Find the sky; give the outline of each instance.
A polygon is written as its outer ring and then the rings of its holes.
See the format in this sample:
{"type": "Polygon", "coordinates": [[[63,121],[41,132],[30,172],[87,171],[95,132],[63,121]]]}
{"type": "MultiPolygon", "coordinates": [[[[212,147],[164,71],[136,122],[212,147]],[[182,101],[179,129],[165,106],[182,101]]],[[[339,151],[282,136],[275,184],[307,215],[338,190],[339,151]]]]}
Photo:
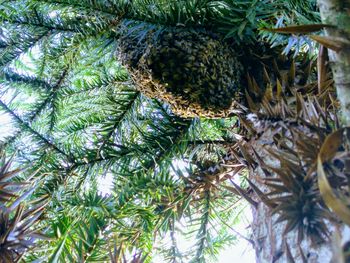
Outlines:
{"type": "MultiPolygon", "coordinates": [[[[252,247],[250,243],[244,239],[238,237],[237,241],[234,245],[227,247],[222,251],[218,257],[217,261],[214,263],[255,263],[255,251],[252,247]]],[[[243,212],[242,219],[236,224],[231,226],[242,235],[248,237],[250,232],[249,224],[252,220],[252,215],[250,206],[247,206],[243,212]]],[[[102,194],[107,195],[111,192],[113,176],[111,174],[107,174],[106,176],[99,179],[98,191],[102,194]]],[[[188,241],[180,237],[177,239],[179,249],[182,251],[186,250],[187,247],[194,243],[192,240],[188,241]]],[[[154,263],[161,263],[157,256],[154,260],[154,263]]]]}

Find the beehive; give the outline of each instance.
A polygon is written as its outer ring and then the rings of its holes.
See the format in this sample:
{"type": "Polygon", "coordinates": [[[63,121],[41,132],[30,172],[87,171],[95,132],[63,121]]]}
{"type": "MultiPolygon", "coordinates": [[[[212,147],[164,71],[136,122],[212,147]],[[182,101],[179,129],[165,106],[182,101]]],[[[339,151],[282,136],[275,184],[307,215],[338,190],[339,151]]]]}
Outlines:
{"type": "Polygon", "coordinates": [[[142,41],[131,37],[122,37],[120,43],[120,58],[123,64],[127,67],[139,90],[148,97],[160,99],[170,104],[174,113],[184,117],[202,116],[207,117],[223,117],[229,114],[240,96],[240,84],[243,67],[239,60],[235,50],[227,43],[216,36],[207,32],[201,32],[181,29],[173,29],[161,32],[157,37],[150,36],[142,41]]]}

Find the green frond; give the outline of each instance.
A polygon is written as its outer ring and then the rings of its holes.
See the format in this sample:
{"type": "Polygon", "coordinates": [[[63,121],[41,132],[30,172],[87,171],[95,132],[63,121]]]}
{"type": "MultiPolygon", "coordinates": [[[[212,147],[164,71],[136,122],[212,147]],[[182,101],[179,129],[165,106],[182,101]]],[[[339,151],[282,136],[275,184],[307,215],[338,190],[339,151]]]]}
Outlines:
{"type": "MultiPolygon", "coordinates": [[[[226,44],[228,51],[237,51],[237,60],[244,60],[246,55],[263,56],[250,51],[258,46],[265,50],[266,44],[285,45],[285,53],[302,50],[309,39],[295,36],[285,37],[264,31],[264,27],[269,28],[292,24],[312,24],[319,20],[315,1],[225,0],[184,0],[179,1],[157,0],[16,0],[0,2],[0,111],[11,120],[10,136],[0,139],[8,153],[17,153],[13,160],[17,166],[27,168],[16,178],[17,182],[34,180],[37,187],[25,189],[19,200],[9,188],[0,188],[0,200],[15,207],[8,221],[28,215],[23,221],[36,222],[45,235],[46,240],[36,240],[38,245],[23,255],[23,262],[47,261],[52,262],[125,262],[129,261],[150,262],[159,256],[170,262],[204,262],[215,259],[221,249],[235,242],[238,234],[233,228],[242,212],[243,202],[239,194],[246,197],[249,190],[244,187],[228,184],[233,175],[244,174],[245,166],[254,166],[260,159],[251,156],[238,141],[250,136],[243,128],[247,123],[241,116],[222,119],[184,118],[177,116],[169,105],[158,99],[152,99],[143,94],[133,71],[123,66],[121,56],[123,41],[132,39],[131,44],[153,43],[151,37],[160,41],[164,34],[172,41],[171,32],[191,32],[184,41],[196,41],[195,35],[203,35],[202,42],[213,39],[214,45],[226,44]],[[185,239],[193,244],[183,252],[177,244],[185,239]],[[107,189],[101,189],[101,180],[108,177],[110,181],[107,189]],[[28,213],[18,206],[23,200],[29,204],[28,213]],[[45,200],[45,209],[39,205],[45,200]]],[[[242,111],[254,111],[257,117],[266,121],[293,117],[293,111],[283,111],[289,102],[275,101],[271,105],[264,101],[268,96],[268,88],[254,89],[252,76],[247,82],[249,88],[246,97],[251,99],[249,107],[241,100],[242,111]]],[[[314,187],[300,188],[296,182],[291,183],[286,175],[281,183],[267,182],[273,191],[286,190],[290,195],[305,189],[303,197],[312,199],[314,187]]],[[[286,76],[280,69],[271,69],[271,75],[277,77],[272,90],[280,83],[286,93],[296,78],[295,66],[286,76]]],[[[304,107],[295,115],[312,123],[319,114],[304,107]]],[[[315,156],[299,143],[296,148],[309,164],[313,162],[315,156]]],[[[295,208],[285,204],[272,193],[277,213],[295,208]]],[[[294,168],[304,164],[299,162],[287,164],[296,179],[304,171],[294,168]]],[[[287,221],[291,230],[296,223],[285,214],[278,219],[287,221]]],[[[5,168],[0,174],[0,181],[11,172],[5,168]]],[[[215,85],[215,75],[219,71],[213,71],[210,83],[215,85]]],[[[333,120],[324,122],[325,126],[337,126],[333,120]]],[[[305,104],[303,100],[297,97],[291,103],[305,104]]],[[[296,132],[292,135],[307,140],[296,132]]],[[[301,200],[292,197],[294,204],[301,200]]],[[[185,86],[179,81],[179,90],[185,86]]],[[[309,89],[316,89],[311,83],[309,89]]],[[[260,131],[255,129],[256,137],[260,131]]],[[[309,75],[315,75],[314,70],[309,75]]]]}

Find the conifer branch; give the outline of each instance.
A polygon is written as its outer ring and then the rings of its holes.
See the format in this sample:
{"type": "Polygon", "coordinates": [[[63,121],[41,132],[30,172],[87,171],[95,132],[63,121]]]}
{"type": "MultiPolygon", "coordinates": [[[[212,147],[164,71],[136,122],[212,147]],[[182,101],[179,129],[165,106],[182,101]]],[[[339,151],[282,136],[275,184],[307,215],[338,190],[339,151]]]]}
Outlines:
{"type": "Polygon", "coordinates": [[[140,93],[138,92],[136,92],[132,98],[130,100],[126,107],[127,108],[120,116],[119,115],[115,121],[115,123],[112,128],[110,132],[106,135],[105,139],[102,141],[101,145],[98,150],[98,153],[96,154],[100,155],[100,151],[103,150],[103,149],[106,144],[110,139],[113,135],[118,127],[123,121],[128,112],[133,109],[133,105],[137,99],[138,97],[139,99],[140,93]]]}
{"type": "MultiPolygon", "coordinates": [[[[38,80],[34,80],[35,82],[37,81],[41,84],[46,86],[45,87],[51,90],[50,94],[47,97],[37,108],[35,111],[31,112],[26,123],[29,125],[34,121],[52,100],[53,95],[54,95],[62,84],[68,73],[68,69],[66,68],[61,75],[61,76],[55,85],[52,87],[47,83],[43,81],[38,80]]],[[[16,139],[17,138],[22,134],[23,130],[19,130],[13,135],[3,144],[5,147],[12,144],[16,139]]],[[[19,78],[23,80],[27,78],[19,78]]]]}
{"type": "MultiPolygon", "coordinates": [[[[79,1],[61,0],[47,0],[46,2],[54,4],[63,5],[69,7],[73,7],[80,10],[95,11],[103,13],[110,15],[114,17],[118,16],[118,14],[114,12],[112,12],[116,10],[110,11],[109,12],[106,8],[102,8],[97,6],[90,2],[89,3],[88,5],[84,4],[84,1],[79,1]]],[[[124,11],[119,14],[121,16],[127,12],[124,11]]],[[[113,5],[115,3],[108,1],[109,3],[113,5]]]]}
{"type": "Polygon", "coordinates": [[[62,32],[79,33],[79,32],[80,31],[69,28],[66,28],[58,25],[40,24],[42,23],[28,21],[16,19],[11,19],[1,18],[1,19],[2,22],[6,22],[12,24],[21,26],[22,25],[31,26],[35,28],[48,30],[46,31],[49,32],[62,32]]]}
{"type": "Polygon", "coordinates": [[[3,80],[6,81],[10,82],[10,84],[20,83],[21,84],[28,84],[32,85],[36,87],[41,87],[48,91],[52,89],[52,86],[48,83],[45,81],[32,77],[25,76],[12,72],[8,72],[4,71],[2,74],[3,76],[3,80]]]}
{"type": "Polygon", "coordinates": [[[27,52],[32,48],[42,39],[48,35],[50,31],[49,30],[41,34],[28,43],[25,43],[23,47],[20,46],[20,52],[17,51],[12,53],[11,55],[11,50],[9,56],[7,53],[7,56],[3,55],[3,56],[0,60],[0,69],[2,70],[8,66],[11,62],[18,58],[19,58],[20,55],[27,52]]]}
{"type": "Polygon", "coordinates": [[[1,107],[9,114],[10,114],[23,130],[25,130],[29,132],[39,139],[41,141],[47,145],[48,147],[53,149],[57,152],[61,154],[67,158],[68,160],[72,161],[72,160],[71,156],[67,154],[56,146],[56,145],[51,142],[42,135],[33,129],[28,123],[24,121],[15,113],[1,100],[0,101],[0,107],[1,107]]]}
{"type": "Polygon", "coordinates": [[[204,194],[203,200],[204,204],[203,212],[201,220],[201,223],[199,231],[197,235],[198,240],[199,239],[197,252],[196,253],[196,259],[198,259],[198,262],[204,262],[204,253],[206,246],[206,242],[208,242],[208,228],[210,216],[211,199],[211,195],[210,190],[206,190],[204,194]]]}

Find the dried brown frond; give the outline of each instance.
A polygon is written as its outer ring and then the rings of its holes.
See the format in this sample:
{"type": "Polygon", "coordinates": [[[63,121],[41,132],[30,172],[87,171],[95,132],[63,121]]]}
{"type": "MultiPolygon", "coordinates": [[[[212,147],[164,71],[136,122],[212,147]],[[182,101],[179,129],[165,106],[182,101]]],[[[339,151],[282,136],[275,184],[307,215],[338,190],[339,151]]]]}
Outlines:
{"type": "Polygon", "coordinates": [[[17,175],[20,171],[20,169],[10,170],[11,169],[12,157],[7,160],[5,154],[0,153],[2,155],[0,161],[1,165],[0,172],[0,204],[2,203],[4,204],[9,202],[14,199],[17,195],[16,196],[17,189],[21,187],[21,185],[22,184],[11,181],[12,178],[17,175]]]}
{"type": "Polygon", "coordinates": [[[317,162],[318,183],[322,197],[328,207],[344,222],[350,226],[350,139],[350,128],[344,128],[338,130],[327,136],[319,152],[317,162]]]}
{"type": "Polygon", "coordinates": [[[19,183],[11,180],[14,176],[17,176],[20,171],[20,169],[10,170],[11,164],[11,158],[6,161],[5,155],[2,155],[0,171],[0,263],[8,263],[17,262],[21,256],[29,247],[33,246],[36,239],[42,236],[39,232],[32,229],[32,227],[41,219],[39,219],[47,202],[45,198],[41,200],[33,200],[30,205],[28,204],[24,205],[24,201],[28,195],[34,191],[34,185],[30,182],[19,183]]]}
{"type": "MultiPolygon", "coordinates": [[[[272,68],[266,68],[263,78],[265,82],[261,87],[255,85],[256,81],[252,77],[248,77],[249,89],[246,93],[249,109],[253,114],[247,116],[241,116],[243,125],[249,132],[247,147],[244,156],[248,156],[262,170],[261,177],[253,176],[250,185],[260,200],[272,209],[272,213],[279,214],[276,223],[284,221],[286,225],[284,234],[297,229],[299,242],[306,236],[314,243],[320,243],[329,236],[326,220],[333,220],[334,218],[321,199],[320,192],[318,187],[316,170],[317,164],[317,156],[326,137],[339,126],[336,114],[338,107],[335,97],[334,89],[326,67],[321,67],[323,71],[321,82],[323,88],[319,89],[316,77],[311,69],[312,63],[306,60],[299,62],[292,62],[288,69],[278,61],[274,63],[272,68]],[[266,154],[270,159],[275,160],[274,165],[267,165],[264,161],[266,154]]],[[[257,171],[256,167],[251,166],[252,174],[257,171]]]]}
{"type": "MultiPolygon", "coordinates": [[[[181,176],[185,184],[184,190],[191,199],[190,203],[203,199],[209,190],[212,197],[216,196],[218,197],[223,193],[227,191],[239,196],[248,197],[246,191],[231,183],[233,178],[240,175],[245,172],[247,160],[241,154],[239,143],[229,145],[225,145],[226,149],[226,154],[220,157],[220,159],[213,162],[209,160],[200,160],[200,162],[196,164],[196,169],[187,176],[181,176]]],[[[174,206],[176,202],[170,202],[168,205],[174,206]]],[[[252,203],[254,203],[254,201],[248,198],[252,203]]],[[[205,157],[208,158],[209,154],[205,157]]]]}

